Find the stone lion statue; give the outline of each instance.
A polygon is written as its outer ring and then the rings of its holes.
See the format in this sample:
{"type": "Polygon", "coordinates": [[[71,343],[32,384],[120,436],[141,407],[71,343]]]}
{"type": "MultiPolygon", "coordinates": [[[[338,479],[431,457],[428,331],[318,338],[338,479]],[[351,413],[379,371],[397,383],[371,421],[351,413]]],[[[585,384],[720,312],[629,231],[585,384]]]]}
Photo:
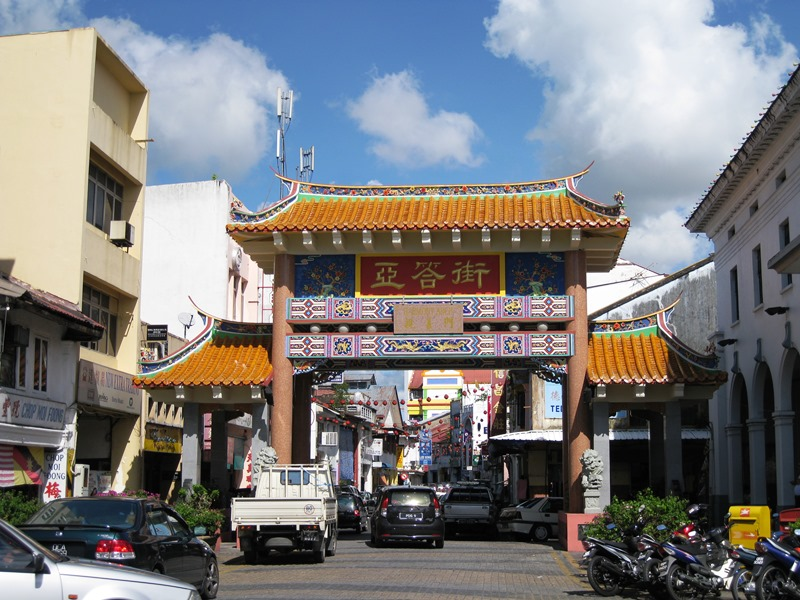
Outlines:
{"type": "Polygon", "coordinates": [[[602,474],[604,470],[603,462],[598,452],[592,449],[588,449],[580,456],[580,461],[583,466],[581,481],[584,490],[595,490],[600,488],[602,484],[603,478],[602,474]]]}
{"type": "Polygon", "coordinates": [[[276,450],[270,446],[265,446],[258,454],[253,461],[252,466],[252,485],[254,489],[257,485],[261,472],[265,466],[275,464],[278,462],[278,456],[276,450]]]}

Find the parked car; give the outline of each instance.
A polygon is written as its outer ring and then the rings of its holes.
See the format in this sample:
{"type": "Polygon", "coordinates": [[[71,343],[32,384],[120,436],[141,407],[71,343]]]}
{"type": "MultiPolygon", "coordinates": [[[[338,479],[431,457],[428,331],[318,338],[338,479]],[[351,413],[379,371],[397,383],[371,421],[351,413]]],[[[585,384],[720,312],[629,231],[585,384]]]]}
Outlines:
{"type": "Polygon", "coordinates": [[[383,488],[378,496],[376,508],[370,519],[370,532],[372,544],[381,547],[385,542],[410,541],[425,541],[437,548],[443,548],[445,528],[439,499],[430,487],[416,486],[394,486],[383,488]]]}
{"type": "Polygon", "coordinates": [[[364,504],[360,496],[348,493],[342,493],[337,496],[337,512],[338,530],[347,529],[353,529],[359,534],[366,530],[367,524],[367,512],[364,504]]]}
{"type": "Polygon", "coordinates": [[[497,511],[494,502],[494,498],[489,488],[483,485],[468,483],[453,485],[441,500],[444,520],[448,530],[448,534],[469,530],[471,532],[480,529],[493,535],[497,533],[496,526],[497,511]]]}
{"type": "Polygon", "coordinates": [[[55,553],[72,558],[99,560],[165,574],[195,586],[205,600],[216,598],[219,585],[219,573],[216,553],[203,541],[199,540],[183,519],[167,504],[159,500],[118,496],[92,496],[55,499],[44,506],[19,527],[24,533],[55,553]]]}
{"type": "Polygon", "coordinates": [[[163,575],[109,563],[70,558],[42,546],[5,521],[0,520],[0,582],[3,598],[34,600],[61,600],[65,598],[132,598],[154,600],[199,600],[200,596],[192,585],[163,575]]]}
{"type": "Polygon", "coordinates": [[[500,513],[497,523],[498,532],[502,534],[509,534],[515,537],[532,541],[543,542],[554,536],[558,526],[558,513],[563,510],[563,498],[557,497],[539,497],[527,500],[515,506],[503,508],[500,513]]]}

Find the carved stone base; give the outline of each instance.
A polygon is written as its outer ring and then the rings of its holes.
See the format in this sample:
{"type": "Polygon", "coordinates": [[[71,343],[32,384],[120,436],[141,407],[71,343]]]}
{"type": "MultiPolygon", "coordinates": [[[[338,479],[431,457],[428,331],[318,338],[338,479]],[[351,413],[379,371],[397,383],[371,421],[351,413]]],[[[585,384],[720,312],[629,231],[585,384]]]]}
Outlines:
{"type": "Polygon", "coordinates": [[[600,504],[600,489],[588,489],[584,491],[584,505],[585,503],[584,513],[589,514],[596,514],[602,512],[603,507],[600,504]]]}

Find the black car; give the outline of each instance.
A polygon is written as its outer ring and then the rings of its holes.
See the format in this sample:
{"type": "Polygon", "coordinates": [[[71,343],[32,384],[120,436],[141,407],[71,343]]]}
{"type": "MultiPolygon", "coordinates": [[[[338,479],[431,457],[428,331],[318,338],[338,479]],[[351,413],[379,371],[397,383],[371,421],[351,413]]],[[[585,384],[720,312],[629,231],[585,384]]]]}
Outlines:
{"type": "Polygon", "coordinates": [[[366,530],[366,510],[363,502],[360,496],[349,493],[341,493],[337,495],[337,513],[338,529],[353,529],[359,534],[366,530]]]}
{"type": "Polygon", "coordinates": [[[382,489],[378,497],[376,508],[370,519],[371,542],[376,546],[380,546],[389,541],[425,541],[438,548],[442,548],[444,544],[445,527],[439,500],[432,488],[421,486],[393,486],[382,489]]]}
{"type": "Polygon", "coordinates": [[[66,556],[111,562],[165,574],[194,585],[205,600],[216,598],[219,585],[219,572],[216,554],[209,545],[197,538],[186,523],[170,506],[159,500],[119,496],[91,496],[55,499],[44,506],[18,528],[27,535],[47,548],[66,556]]]}

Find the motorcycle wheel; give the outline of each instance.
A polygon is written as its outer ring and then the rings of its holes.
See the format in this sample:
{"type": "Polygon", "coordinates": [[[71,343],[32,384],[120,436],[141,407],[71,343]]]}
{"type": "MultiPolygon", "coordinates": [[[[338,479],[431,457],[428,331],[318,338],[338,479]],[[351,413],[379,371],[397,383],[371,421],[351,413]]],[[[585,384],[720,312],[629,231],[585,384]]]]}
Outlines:
{"type": "Polygon", "coordinates": [[[761,573],[756,582],[756,593],[758,600],[776,600],[784,596],[784,590],[787,580],[785,573],[779,567],[774,564],[769,564],[761,573]]]}
{"type": "Polygon", "coordinates": [[[668,594],[672,600],[686,600],[695,598],[700,595],[694,586],[690,584],[686,581],[687,573],[686,568],[680,563],[676,562],[670,567],[666,577],[666,586],[668,594]]]}
{"type": "Polygon", "coordinates": [[[594,556],[590,561],[587,568],[587,578],[591,586],[596,593],[601,596],[608,597],[616,595],[621,588],[621,579],[619,575],[607,569],[603,563],[607,560],[602,556],[594,556]]]}
{"type": "Polygon", "coordinates": [[[734,573],[731,585],[731,593],[734,600],[755,600],[756,596],[754,593],[745,591],[747,586],[752,583],[752,572],[748,569],[742,566],[734,573]]]}

